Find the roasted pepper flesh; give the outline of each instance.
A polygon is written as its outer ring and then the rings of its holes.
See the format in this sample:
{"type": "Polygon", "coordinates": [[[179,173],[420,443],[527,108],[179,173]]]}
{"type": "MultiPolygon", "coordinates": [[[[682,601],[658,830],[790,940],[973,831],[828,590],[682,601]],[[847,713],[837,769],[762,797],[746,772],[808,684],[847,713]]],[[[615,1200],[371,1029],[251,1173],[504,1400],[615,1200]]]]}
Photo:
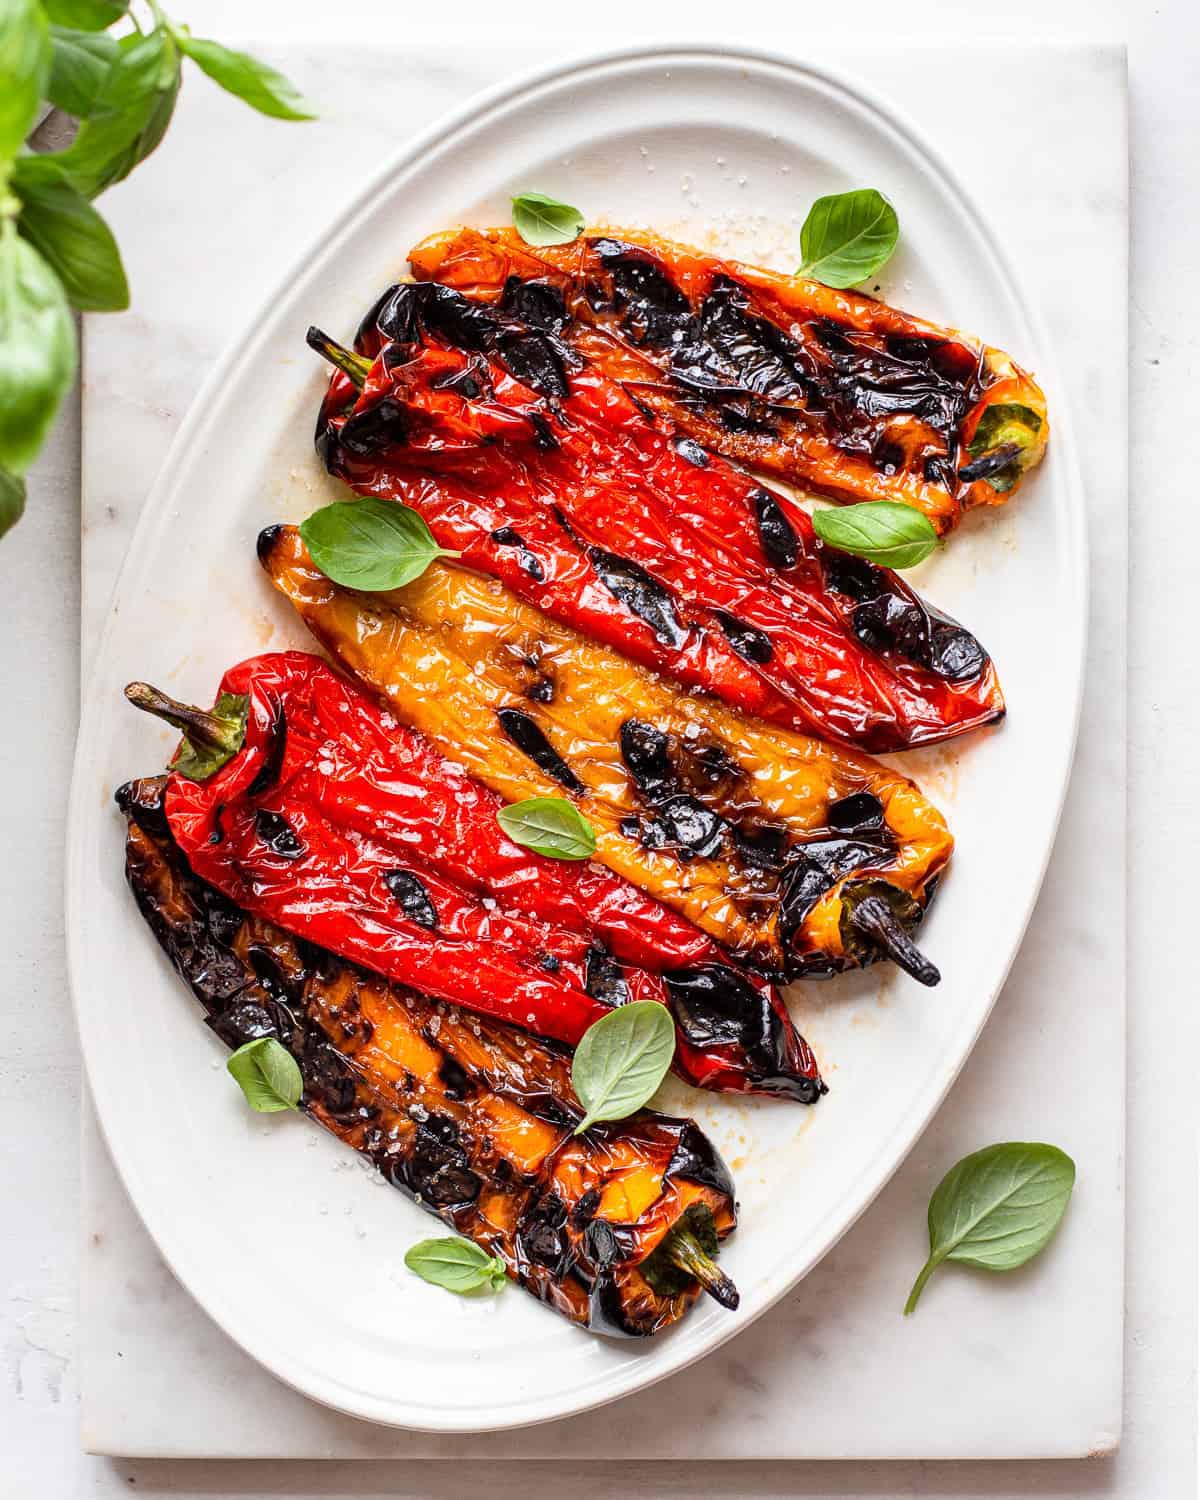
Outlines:
{"type": "MultiPolygon", "coordinates": [[[[168,779],[164,806],[173,834],[197,874],[244,908],[349,959],[442,999],[572,1045],[613,1005],[646,998],[667,1005],[678,1023],[677,1072],[699,1087],[773,1094],[812,1103],[823,1090],[814,1059],[770,984],[734,971],[711,938],[598,863],[555,861],[514,844],[496,822],[502,800],[310,654],[293,652],[262,655],[232,668],[222,679],[217,701],[244,703],[245,737],[221,767],[200,779],[176,769],[168,779]]],[[[134,701],[157,712],[143,684],[128,689],[134,701]]]]}
{"type": "Polygon", "coordinates": [[[205,1007],[211,1028],[232,1048],[262,1036],[274,1036],[294,1054],[305,1081],[301,1108],[457,1232],[503,1260],[510,1278],[570,1320],[603,1334],[652,1335],[682,1317],[699,1292],[699,1283],[676,1272],[669,1293],[649,1268],[676,1230],[698,1212],[720,1239],[736,1225],[732,1180],[718,1154],[694,1122],[647,1112],[573,1136],[582,1112],[570,1086],[570,1056],[556,1047],[489,1019],[470,1016],[358,968],[333,954],[309,947],[234,904],[192,872],[172,838],[162,808],[163,780],[158,778],[123,787],[117,798],[129,817],[125,870],[138,904],[162,947],[205,1007]]]}
{"type": "Polygon", "coordinates": [[[604,373],[627,384],[640,400],[706,447],[839,501],[896,499],[923,511],[941,533],[952,529],[966,509],[1005,501],[1045,451],[1049,431],[1045,398],[1035,381],[1005,353],[864,296],[691,249],[638,229],[589,234],[566,246],[531,248],[510,228],[453,230],[433,235],[410,252],[416,278],[437,281],[482,301],[502,302],[534,325],[551,328],[604,373]]]}
{"type": "Polygon", "coordinates": [[[597,859],[701,928],[734,954],[774,975],[826,973],[890,955],[927,983],[936,982],[936,970],[917,954],[887,948],[861,929],[859,905],[867,900],[873,928],[891,919],[899,940],[915,925],[953,846],[945,822],[908,779],[861,755],[746,718],[710,698],[674,693],[659,679],[521,603],[497,582],[441,562],[395,594],[361,595],[335,585],[315,568],[296,529],[273,526],[259,537],[259,556],[272,579],[332,656],[395,711],[510,802],[540,794],[572,797],[596,830],[597,859]]]}
{"type": "Polygon", "coordinates": [[[398,499],[420,511],[442,545],[461,551],[468,564],[499,577],[525,600],[645,663],[774,722],[878,752],[943,740],[1001,717],[1004,706],[991,661],[970,633],[926,604],[892,572],[822,545],[803,509],[653,420],[620,386],[572,358],[555,339],[499,317],[443,288],[408,284],[383,299],[359,345],[369,349],[391,334],[356,400],[346,377],[334,378],[318,430],[318,446],[329,469],[361,493],[398,499]]]}

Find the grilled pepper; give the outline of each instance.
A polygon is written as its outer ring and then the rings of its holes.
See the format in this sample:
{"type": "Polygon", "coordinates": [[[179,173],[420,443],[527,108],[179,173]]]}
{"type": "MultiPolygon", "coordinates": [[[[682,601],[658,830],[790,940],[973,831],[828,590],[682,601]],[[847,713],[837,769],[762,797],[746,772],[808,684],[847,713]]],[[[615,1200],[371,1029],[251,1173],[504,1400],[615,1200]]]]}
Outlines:
{"type": "Polygon", "coordinates": [[[165,791],[165,817],[194,871],[248,911],[399,982],[573,1046],[606,1010],[628,1000],[652,999],[669,1006],[677,1022],[676,1069],[696,1086],[779,1095],[811,1103],[824,1091],[813,1057],[771,985],[735,971],[705,934],[601,865],[552,860],[508,840],[495,818],[502,801],[313,656],[295,651],[256,657],[225,673],[213,712],[192,709],[138,683],[126,690],[133,703],[183,728],[186,737],[165,791]]]}
{"type": "Polygon", "coordinates": [[[586,235],[570,245],[535,249],[510,229],[448,231],[428,238],[410,253],[414,273],[510,310],[534,327],[553,330],[608,376],[627,382],[637,398],[707,447],[838,501],[889,499],[912,504],[945,534],[971,507],[1003,503],[1042,456],[1049,432],[1045,397],[1035,381],[1004,352],[867,297],[690,249],[641,230],[586,235]]]}
{"type": "Polygon", "coordinates": [[[269,1035],[291,1050],[304,1075],[302,1110],[374,1164],[386,1180],[504,1263],[510,1277],[563,1316],[596,1332],[632,1336],[650,1335],[682,1318],[703,1286],[725,1306],[737,1306],[737,1291],[713,1260],[717,1245],[735,1226],[733,1187],[726,1165],[694,1122],[648,1111],[572,1135],[583,1113],[571,1089],[569,1056],[562,1050],[491,1020],[475,1018],[371,974],[327,951],[303,943],[240,907],[195,875],[172,838],[162,807],[163,777],[125,785],[117,799],[129,818],[125,871],[141,911],[175,967],[205,1007],[209,1026],[231,1047],[269,1035]]]}
{"type": "Polygon", "coordinates": [[[597,859],[703,929],[736,956],[779,978],[828,973],[889,956],[924,984],[937,983],[937,969],[915,949],[910,935],[953,846],[943,819],[908,779],[861,755],[746,718],[712,699],[670,691],[659,679],[525,605],[496,582],[439,561],[401,591],[363,595],[337,586],[317,570],[295,528],[271,527],[259,537],[259,555],[268,573],[330,654],[393,709],[510,802],[540,794],[572,797],[596,831],[597,859]]]}
{"type": "Polygon", "coordinates": [[[575,360],[559,341],[436,285],[403,284],[381,300],[360,342],[367,346],[392,337],[364,379],[356,380],[353,358],[314,329],[311,342],[344,372],[333,380],[318,429],[318,446],[328,468],[360,493],[399,499],[420,511],[441,543],[548,613],[681,680],[716,692],[736,707],[790,727],[875,751],[897,750],[944,739],[1000,717],[1005,709],[991,662],[974,636],[923,602],[896,574],[820,543],[804,510],[647,415],[622,387],[575,360]]]}

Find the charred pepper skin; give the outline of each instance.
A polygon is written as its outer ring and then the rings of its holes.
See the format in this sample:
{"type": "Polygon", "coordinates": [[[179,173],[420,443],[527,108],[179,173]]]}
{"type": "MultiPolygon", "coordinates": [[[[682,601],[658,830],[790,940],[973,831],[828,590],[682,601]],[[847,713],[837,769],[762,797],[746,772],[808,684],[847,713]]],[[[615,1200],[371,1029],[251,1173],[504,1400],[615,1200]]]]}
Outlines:
{"type": "Polygon", "coordinates": [[[125,871],[139,908],[170,960],[205,1008],[209,1025],[230,1048],[265,1035],[277,1038],[298,1061],[305,1084],[301,1108],[454,1231],[502,1259],[510,1278],[555,1311],[596,1334],[648,1337],[682,1318],[699,1293],[699,1283],[676,1272],[666,1293],[641,1274],[677,1227],[696,1214],[723,1240],[737,1222],[732,1180],[717,1151],[694,1123],[648,1111],[572,1136],[582,1112],[571,1088],[568,1053],[494,1021],[464,1015],[302,942],[241,909],[194,874],[171,837],[162,805],[163,777],[122,787],[117,799],[129,818],[125,871]]]}
{"type": "MultiPolygon", "coordinates": [[[[999,720],[1005,708],[992,663],[974,636],[922,600],[897,574],[829,548],[818,540],[805,510],[646,414],[645,407],[594,367],[581,365],[559,341],[435,284],[406,284],[385,297],[359,344],[378,353],[360,396],[346,375],[335,376],[318,422],[318,448],[328,469],[360,493],[400,500],[421,512],[441,545],[461,552],[469,565],[500,578],[522,598],[643,663],[773,722],[879,753],[934,743],[999,720]],[[385,342],[390,331],[412,342],[385,342]]],[[[324,335],[312,341],[327,354],[324,335]]]]}
{"type": "Polygon", "coordinates": [[[363,595],[335,585],[315,568],[296,529],[278,526],[260,541],[260,556],[271,579],[334,659],[406,721],[510,803],[531,796],[571,796],[596,832],[596,859],[700,928],[737,959],[777,978],[826,974],[889,956],[924,984],[936,982],[937,970],[905,947],[954,845],[944,820],[909,779],[856,752],[746,718],[705,695],[680,694],[655,676],[532,609],[494,581],[441,561],[396,593],[363,595]],[[502,730],[499,713],[518,704],[584,789],[573,794],[502,730]],[[852,921],[859,894],[882,884],[890,899],[869,911],[898,935],[889,948],[852,921]]]}
{"type": "Polygon", "coordinates": [[[1043,455],[1050,432],[1045,398],[1037,383],[1003,351],[895,309],[870,297],[708,254],[637,229],[587,234],[568,246],[531,248],[511,228],[451,230],[428,237],[409,255],[415,277],[513,308],[539,327],[552,303],[555,335],[703,446],[837,501],[895,500],[913,505],[944,535],[973,507],[1005,503],[1043,455]],[[1014,408],[1027,424],[1015,453],[1001,431],[990,447],[976,444],[1014,408]]]}
{"type": "Polygon", "coordinates": [[[571,1045],[614,1004],[648,998],[667,1005],[678,1020],[677,1072],[695,1086],[814,1102],[824,1090],[813,1056],[770,984],[738,975],[701,931],[599,864],[551,860],[509,841],[495,819],[503,801],[315,657],[295,651],[254,657],[225,673],[217,697],[246,702],[245,742],[217,771],[200,781],[173,771],[163,801],[173,835],[197,874],[247,910],[364,966],[452,1003],[571,1045]],[[696,1022],[674,976],[712,975],[711,1005],[729,1015],[719,1037],[696,1022]]]}

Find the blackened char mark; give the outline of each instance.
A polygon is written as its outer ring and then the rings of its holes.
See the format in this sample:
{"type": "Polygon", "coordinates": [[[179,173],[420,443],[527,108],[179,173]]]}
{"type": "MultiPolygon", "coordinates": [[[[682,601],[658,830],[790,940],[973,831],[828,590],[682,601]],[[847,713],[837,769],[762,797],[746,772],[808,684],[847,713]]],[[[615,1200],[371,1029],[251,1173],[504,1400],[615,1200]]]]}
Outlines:
{"type": "Polygon", "coordinates": [[[649,252],[613,239],[603,238],[591,241],[591,246],[611,278],[615,303],[622,314],[624,330],[635,344],[659,348],[670,347],[675,333],[686,335],[692,322],[692,312],[688,300],[673,283],[662,264],[649,252]]]}
{"type": "Polygon", "coordinates": [[[369,457],[390,446],[401,446],[407,441],[408,425],[405,409],[398,401],[385,396],[372,407],[356,412],[346,420],[337,436],[337,441],[349,452],[357,457],[369,457]]]}
{"type": "Polygon", "coordinates": [[[828,586],[856,601],[851,624],[858,639],[870,649],[881,653],[893,651],[950,682],[974,681],[985,669],[989,658],[978,640],[960,625],[919,598],[910,588],[885,570],[865,560],[822,545],[821,549],[828,586]]]}
{"type": "Polygon", "coordinates": [[[687,640],[687,631],[679,621],[671,594],[662,584],[637,564],[614,553],[592,546],[587,549],[588,558],[601,580],[616,598],[649,626],[661,643],[679,650],[687,640]]]}
{"type": "Polygon", "coordinates": [[[877,834],[883,829],[885,821],[883,803],[874,793],[863,791],[840,799],[832,804],[827,815],[829,826],[840,833],[877,834]]]}
{"type": "Polygon", "coordinates": [[[891,830],[882,820],[876,825],[867,817],[862,825],[854,830],[854,836],[835,833],[794,845],[791,851],[781,896],[779,926],[780,940],[785,953],[789,952],[795,935],[816,903],[841,880],[858,869],[883,862],[894,853],[895,845],[891,830]]]}
{"type": "Polygon", "coordinates": [[[383,879],[389,892],[406,917],[417,925],[431,931],[436,930],[438,926],[437,911],[426,887],[415,874],[401,867],[384,872],[383,879]]]}
{"type": "Polygon", "coordinates": [[[714,610],[714,614],[731,646],[740,657],[754,664],[763,665],[770,662],[774,655],[772,644],[764,632],[747,624],[726,611],[714,610]]]}
{"type": "Polygon", "coordinates": [[[799,545],[796,533],[777,498],[764,488],[757,488],[753,495],[760,541],[767,560],[777,569],[784,570],[792,568],[796,563],[799,551],[799,545]]]}
{"type": "Polygon", "coordinates": [[[682,437],[674,440],[673,447],[685,461],[697,468],[704,469],[709,466],[710,459],[705,450],[693,439],[682,437]]]}
{"type": "Polygon", "coordinates": [[[555,334],[561,334],[569,320],[562,291],[549,282],[534,280],[523,280],[513,274],[506,282],[499,304],[501,312],[533,328],[555,334]]]}
{"type": "Polygon", "coordinates": [[[733,1201],[736,1195],[734,1182],[730,1170],[710,1140],[690,1118],[682,1121],[677,1145],[664,1175],[664,1181],[684,1179],[711,1189],[733,1201]]]}
{"type": "Polygon", "coordinates": [[[524,538],[511,526],[503,526],[490,532],[490,539],[499,546],[512,547],[517,549],[517,557],[521,566],[535,581],[542,582],[545,577],[544,569],[540,561],[529,548],[524,538]]]}
{"type": "MultiPolygon", "coordinates": [[[[513,377],[542,396],[560,398],[569,394],[570,387],[561,343],[552,336],[535,330],[505,329],[497,332],[494,343],[494,352],[499,360],[513,377]]],[[[539,445],[549,447],[558,445],[546,426],[539,445]]]]}
{"type": "Polygon", "coordinates": [[[590,996],[606,1006],[613,1007],[625,1004],[629,998],[628,988],[620,966],[608,951],[597,943],[588,949],[585,968],[585,990],[590,996]]]}
{"type": "MultiPolygon", "coordinates": [[[[390,1173],[393,1181],[398,1176],[404,1186],[436,1209],[465,1207],[475,1202],[481,1188],[481,1179],[470,1167],[468,1157],[461,1144],[458,1127],[448,1116],[431,1114],[417,1128],[413,1149],[406,1158],[397,1160],[390,1173]]],[[[381,1168],[388,1174],[386,1157],[381,1168]]]]}
{"type": "Polygon", "coordinates": [[[287,725],[286,712],[281,704],[272,704],[272,719],[267,732],[268,749],[261,766],[246,790],[248,796],[259,796],[278,782],[286,751],[287,737],[287,725]]]}
{"type": "Polygon", "coordinates": [[[727,278],[717,277],[687,335],[674,343],[670,351],[672,376],[690,388],[716,396],[751,396],[761,401],[781,405],[798,403],[807,395],[808,381],[798,360],[796,347],[776,325],[752,313],[745,291],[727,278]]]}
{"type": "Polygon", "coordinates": [[[538,768],[572,792],[581,793],[585,790],[583,784],[551,744],[542,730],[530,715],[517,708],[505,708],[498,711],[497,717],[504,733],[538,768]]]}
{"type": "Polygon", "coordinates": [[[519,1257],[543,1267],[557,1277],[563,1274],[570,1251],[569,1238],[566,1231],[567,1211],[561,1199],[551,1192],[542,1195],[523,1214],[518,1224],[516,1234],[516,1246],[519,1257]]]}
{"type": "Polygon", "coordinates": [[[654,811],[654,817],[635,826],[644,845],[650,848],[676,849],[690,856],[709,858],[716,854],[724,843],[725,823],[721,816],[684,790],[670,752],[670,743],[665,733],[641,721],[629,719],[620,726],[620,744],[622,757],[642,798],[654,811]]]}
{"type": "Polygon", "coordinates": [[[304,853],[304,846],[286,819],[279,813],[260,808],[255,814],[255,829],[257,837],[274,853],[285,859],[292,860],[299,858],[304,853]]]}

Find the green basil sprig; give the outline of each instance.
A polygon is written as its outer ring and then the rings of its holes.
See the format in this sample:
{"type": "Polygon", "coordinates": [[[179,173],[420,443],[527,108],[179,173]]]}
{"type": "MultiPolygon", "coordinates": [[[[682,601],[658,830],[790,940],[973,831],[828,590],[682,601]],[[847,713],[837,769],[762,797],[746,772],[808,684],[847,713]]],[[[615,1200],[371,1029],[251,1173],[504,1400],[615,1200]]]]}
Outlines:
{"type": "Polygon", "coordinates": [[[933,1194],[928,1211],[930,1255],[913,1286],[903,1312],[911,1315],[932,1272],[946,1260],[996,1272],[1014,1270],[1039,1253],[1056,1233],[1067,1207],[1075,1180],[1075,1163],[1060,1148],[1040,1143],[999,1143],[966,1156],[946,1174],[933,1194]]]}
{"type": "Polygon", "coordinates": [[[0,466],[17,476],[23,475],[36,455],[73,380],[76,368],[75,330],[62,285],[49,266],[31,245],[18,236],[14,218],[0,218],[0,466]]]}
{"type": "Polygon", "coordinates": [[[585,225],[584,216],[577,208],[540,193],[528,192],[512,198],[512,219],[518,233],[528,244],[541,247],[570,243],[578,237],[585,225]]]}
{"type": "Polygon", "coordinates": [[[814,530],[819,538],[830,546],[893,569],[911,568],[924,560],[937,546],[937,534],[929,519],[909,505],[892,501],[874,501],[817,510],[812,515],[814,530]]]}
{"type": "Polygon", "coordinates": [[[586,1112],[574,1134],[580,1134],[597,1121],[623,1119],[643,1106],[659,1087],[672,1062],[675,1049],[675,1026],[668,1008],[654,1001],[636,1001],[617,1007],[588,1028],[578,1046],[572,1062],[572,1085],[586,1112]]]}
{"type": "Polygon", "coordinates": [[[891,203],[875,189],[860,189],[849,192],[821,197],[814,202],[801,229],[800,246],[803,260],[798,273],[836,289],[850,288],[875,275],[894,253],[899,237],[898,217],[891,203]]]}
{"type": "Polygon", "coordinates": [[[507,806],[498,811],[497,820],[504,833],[516,843],[548,857],[569,860],[585,860],[591,858],[596,849],[595,833],[587,819],[566,799],[554,797],[532,797],[507,806]]]}
{"type": "Polygon", "coordinates": [[[407,1251],[404,1258],[406,1267],[424,1280],[459,1295],[464,1295],[483,1288],[493,1292],[501,1290],[508,1280],[503,1259],[489,1255],[473,1242],[455,1236],[420,1241],[407,1251]]]}
{"type": "Polygon", "coordinates": [[[458,557],[459,553],[440,548],[420,513],[398,502],[368,497],[324,506],[301,523],[299,530],[316,567],[335,583],[369,593],[399,589],[422,575],[437,557],[458,557]]]}
{"type": "Polygon", "coordinates": [[[239,1085],[249,1105],[255,1112],[268,1113],[297,1108],[303,1091],[302,1074],[294,1056],[274,1037],[260,1037],[239,1047],[227,1060],[227,1070],[239,1085]]]}
{"type": "Polygon", "coordinates": [[[0,536],[20,517],[26,496],[23,475],[49,431],[76,368],[75,332],[66,304],[83,311],[117,311],[129,305],[129,289],[113,235],[89,201],[127,175],[159,145],[174,111],[186,55],[222,87],[264,114],[291,120],[313,118],[311,109],[285,77],[252,57],[195,37],[165,14],[159,0],[0,0],[0,536]],[[27,154],[24,145],[44,99],[77,119],[80,125],[70,146],[55,153],[27,154]],[[14,245],[14,230],[25,243],[14,245]]]}

